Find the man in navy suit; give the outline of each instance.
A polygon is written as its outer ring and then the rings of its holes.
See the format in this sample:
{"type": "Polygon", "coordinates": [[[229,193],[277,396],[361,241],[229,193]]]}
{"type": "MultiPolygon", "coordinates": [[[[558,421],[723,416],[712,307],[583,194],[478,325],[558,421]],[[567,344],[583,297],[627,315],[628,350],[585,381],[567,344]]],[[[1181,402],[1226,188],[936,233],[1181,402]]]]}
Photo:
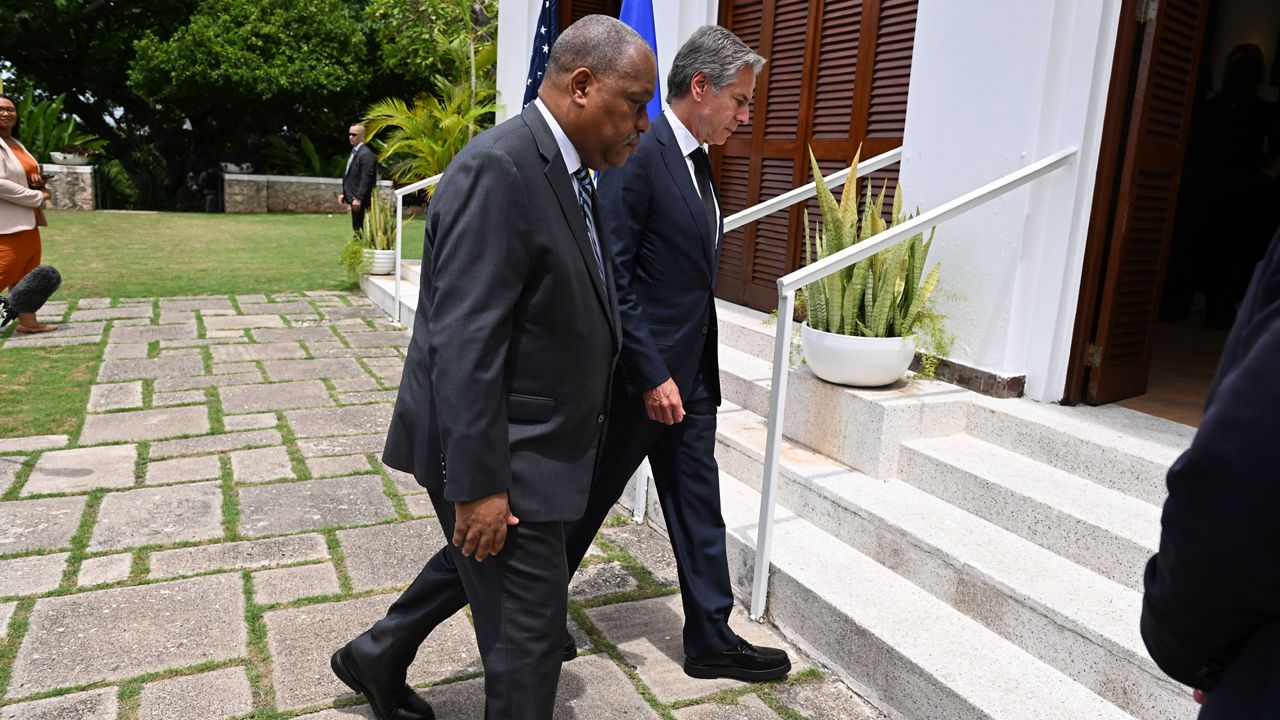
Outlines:
{"type": "MultiPolygon", "coordinates": [[[[725,526],[721,515],[718,470],[714,457],[717,407],[720,403],[714,285],[723,219],[705,146],[722,144],[747,119],[757,74],[765,61],[728,30],[714,25],[697,30],[676,54],[668,80],[669,107],[653,123],[652,131],[641,138],[637,156],[624,166],[601,173],[598,188],[605,233],[613,259],[624,341],[619,372],[615,376],[606,437],[583,518],[565,526],[568,567],[577,568],[608,512],[645,456],[649,457],[677,564],[686,620],[684,629],[685,673],[698,678],[729,677],[749,681],[773,680],[787,675],[791,666],[785,651],[754,647],[727,626],[733,602],[725,549],[725,526]]],[[[570,640],[566,645],[566,659],[575,651],[570,640]]]]}
{"type": "Polygon", "coordinates": [[[1167,478],[1169,493],[1164,506],[1159,551],[1146,566],[1141,632],[1149,652],[1158,665],[1174,679],[1196,688],[1196,699],[1203,701],[1200,720],[1280,717],[1280,521],[1280,384],[1275,377],[1280,348],[1280,238],[1277,234],[1264,260],[1259,264],[1229,336],[1206,402],[1203,420],[1190,448],[1172,465],[1167,478]]]}

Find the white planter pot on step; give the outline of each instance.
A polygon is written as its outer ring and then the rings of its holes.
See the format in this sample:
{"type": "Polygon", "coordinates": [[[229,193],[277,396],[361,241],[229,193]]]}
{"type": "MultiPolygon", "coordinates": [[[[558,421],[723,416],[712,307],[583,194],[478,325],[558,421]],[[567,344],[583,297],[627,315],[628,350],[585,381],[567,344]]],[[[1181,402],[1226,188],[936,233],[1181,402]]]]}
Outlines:
{"type": "Polygon", "coordinates": [[[390,249],[386,250],[364,249],[365,261],[365,265],[368,274],[375,275],[386,275],[393,273],[395,262],[395,251],[390,249]]]}
{"type": "Polygon", "coordinates": [[[819,378],[831,383],[861,387],[877,387],[894,383],[905,374],[914,356],[914,342],[912,337],[899,338],[874,338],[850,336],[815,330],[804,324],[801,328],[801,344],[806,362],[819,378]]]}

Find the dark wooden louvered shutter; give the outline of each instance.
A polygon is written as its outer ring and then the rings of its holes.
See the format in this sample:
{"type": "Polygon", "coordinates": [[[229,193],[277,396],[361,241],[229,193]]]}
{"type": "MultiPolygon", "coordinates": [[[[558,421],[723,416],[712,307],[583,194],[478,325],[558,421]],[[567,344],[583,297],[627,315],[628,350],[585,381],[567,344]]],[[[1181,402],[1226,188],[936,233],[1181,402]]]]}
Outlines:
{"type": "MultiPolygon", "coordinates": [[[[726,212],[730,213],[778,195],[810,180],[809,147],[827,172],[846,166],[861,143],[864,159],[901,144],[917,0],[741,0],[723,7],[721,21],[769,60],[758,82],[752,124],[742,126],[715,155],[726,212]]],[[[719,297],[768,311],[776,306],[776,278],[804,264],[802,205],[787,212],[776,213],[724,237],[717,289],[719,297]]],[[[880,175],[896,179],[896,167],[880,175]]]]}
{"type": "Polygon", "coordinates": [[[1186,143],[1207,0],[1160,0],[1155,17],[1146,23],[1135,83],[1136,89],[1113,219],[1094,345],[1098,346],[1096,366],[1090,369],[1087,388],[1087,402],[1106,403],[1140,394],[1146,391],[1152,348],[1152,330],[1155,324],[1186,143]]]}
{"type": "Polygon", "coordinates": [[[560,28],[562,30],[575,21],[587,15],[594,14],[602,14],[617,17],[620,10],[620,0],[559,0],[558,6],[561,23],[560,28]]]}

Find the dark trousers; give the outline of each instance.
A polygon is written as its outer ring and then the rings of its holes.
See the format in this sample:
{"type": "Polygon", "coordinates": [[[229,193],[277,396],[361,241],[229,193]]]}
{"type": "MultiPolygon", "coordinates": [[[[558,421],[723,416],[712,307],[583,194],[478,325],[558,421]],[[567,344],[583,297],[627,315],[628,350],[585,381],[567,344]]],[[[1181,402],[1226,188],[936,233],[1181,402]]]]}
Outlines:
{"type": "Polygon", "coordinates": [[[628,480],[648,455],[677,565],[685,617],[684,648],[686,655],[699,656],[724,651],[737,643],[737,636],[729,629],[728,620],[734,603],[727,565],[725,527],[721,512],[718,469],[715,459],[716,407],[699,381],[684,404],[685,419],[671,427],[649,420],[641,397],[629,395],[619,379],[614,386],[610,419],[598,469],[594,475],[586,511],[581,519],[565,525],[568,567],[577,568],[609,512],[620,497],[628,480]]]}
{"type": "Polygon", "coordinates": [[[1280,718],[1280,620],[1271,620],[1256,631],[1228,667],[1216,687],[1208,695],[1199,715],[1199,720],[1237,720],[1249,718],[1280,718]]]}
{"type": "MultiPolygon", "coordinates": [[[[448,542],[426,564],[420,573],[380,620],[350,644],[358,665],[380,684],[400,688],[420,646],[435,627],[470,603],[479,648],[485,671],[486,719],[551,719],[559,679],[566,618],[568,573],[565,559],[563,522],[523,522],[508,529],[508,539],[501,553],[478,563],[448,542]]],[[[454,506],[434,491],[429,492],[446,538],[453,538],[454,506]]]]}
{"type": "Polygon", "coordinates": [[[353,204],[351,207],[351,215],[352,227],[354,232],[361,232],[363,229],[363,222],[368,201],[362,199],[360,208],[356,208],[353,204]]]}

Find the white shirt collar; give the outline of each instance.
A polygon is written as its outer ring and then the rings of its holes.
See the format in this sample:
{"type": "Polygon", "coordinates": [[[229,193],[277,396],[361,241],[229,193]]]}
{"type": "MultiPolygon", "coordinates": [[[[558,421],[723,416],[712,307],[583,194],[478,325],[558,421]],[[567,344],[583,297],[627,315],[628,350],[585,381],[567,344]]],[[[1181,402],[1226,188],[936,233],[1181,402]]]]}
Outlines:
{"type": "Polygon", "coordinates": [[[353,154],[357,152],[365,143],[361,142],[362,143],[358,143],[355,147],[354,145],[351,152],[353,154]]]}
{"type": "Polygon", "coordinates": [[[705,145],[699,143],[695,137],[681,121],[668,104],[663,111],[670,124],[676,139],[682,155],[686,157],[697,148],[702,146],[705,150],[705,145]]]}
{"type": "Polygon", "coordinates": [[[548,124],[558,145],[568,173],[572,176],[582,165],[580,155],[557,121],[539,97],[532,101],[548,124]]]}

